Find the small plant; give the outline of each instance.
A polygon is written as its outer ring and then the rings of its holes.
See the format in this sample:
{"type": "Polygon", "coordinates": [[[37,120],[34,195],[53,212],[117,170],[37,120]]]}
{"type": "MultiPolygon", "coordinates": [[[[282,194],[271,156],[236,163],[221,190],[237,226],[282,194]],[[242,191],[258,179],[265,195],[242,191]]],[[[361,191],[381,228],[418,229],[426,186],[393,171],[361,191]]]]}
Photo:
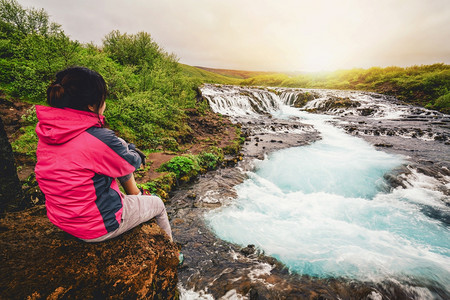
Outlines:
{"type": "Polygon", "coordinates": [[[212,153],[211,153],[205,152],[207,153],[202,153],[197,156],[198,162],[200,166],[201,167],[206,169],[207,170],[212,170],[216,168],[219,162],[219,157],[212,153]]]}
{"type": "Polygon", "coordinates": [[[137,187],[140,188],[147,190],[151,193],[153,194],[157,194],[157,186],[155,182],[151,181],[152,182],[140,183],[142,184],[137,184],[137,187]]]}
{"type": "Polygon", "coordinates": [[[34,104],[32,107],[26,110],[25,114],[22,115],[21,118],[27,125],[35,125],[39,122],[38,121],[36,113],[36,108],[34,104]]]}
{"type": "Polygon", "coordinates": [[[143,168],[139,168],[134,174],[135,178],[139,178],[143,177],[146,173],[148,173],[150,169],[153,162],[151,162],[151,161],[147,163],[143,168]]]}
{"type": "Polygon", "coordinates": [[[433,108],[437,109],[445,113],[449,113],[450,111],[450,93],[448,93],[444,95],[439,97],[435,102],[433,106],[433,108]]]}
{"type": "Polygon", "coordinates": [[[216,146],[210,146],[207,152],[214,154],[216,156],[217,156],[219,161],[223,161],[224,157],[223,149],[216,146]]]}
{"type": "Polygon", "coordinates": [[[169,193],[175,185],[176,181],[175,174],[173,173],[168,173],[148,182],[137,184],[138,187],[141,188],[148,190],[150,193],[158,196],[164,201],[168,199],[169,197],[169,193]]]}
{"type": "Polygon", "coordinates": [[[176,140],[172,137],[165,137],[161,139],[160,143],[164,151],[168,150],[169,151],[179,151],[179,145],[176,140]]]}
{"type": "Polygon", "coordinates": [[[38,140],[35,130],[35,125],[30,125],[25,127],[20,128],[20,132],[21,134],[15,141],[11,143],[12,148],[14,152],[25,154],[34,160],[36,160],[36,152],[38,140]]]}
{"type": "Polygon", "coordinates": [[[191,176],[195,176],[199,170],[199,166],[195,159],[194,160],[188,157],[184,156],[178,156],[173,158],[168,162],[162,165],[157,171],[162,172],[173,172],[178,179],[183,177],[187,175],[191,176]]]}

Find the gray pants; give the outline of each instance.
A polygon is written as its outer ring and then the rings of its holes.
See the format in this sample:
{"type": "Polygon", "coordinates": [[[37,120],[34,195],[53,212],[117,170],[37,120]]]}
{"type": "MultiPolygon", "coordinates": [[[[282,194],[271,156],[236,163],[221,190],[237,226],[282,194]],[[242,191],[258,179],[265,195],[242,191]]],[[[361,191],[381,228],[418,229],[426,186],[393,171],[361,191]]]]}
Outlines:
{"type": "Polygon", "coordinates": [[[98,238],[92,239],[82,239],[87,242],[101,242],[116,237],[125,232],[155,217],[157,223],[166,233],[172,241],[172,233],[165,206],[162,200],[158,196],[136,195],[123,195],[123,205],[122,220],[118,228],[114,231],[108,233],[98,238]]]}

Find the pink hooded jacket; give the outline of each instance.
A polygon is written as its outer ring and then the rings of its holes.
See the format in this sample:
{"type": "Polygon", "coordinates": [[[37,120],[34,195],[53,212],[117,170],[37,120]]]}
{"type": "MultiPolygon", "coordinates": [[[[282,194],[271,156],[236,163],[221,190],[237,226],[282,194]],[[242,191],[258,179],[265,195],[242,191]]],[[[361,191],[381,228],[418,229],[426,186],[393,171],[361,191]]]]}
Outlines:
{"type": "Polygon", "coordinates": [[[43,106],[36,106],[36,112],[39,121],[36,130],[39,140],[37,150],[36,179],[46,199],[47,214],[51,222],[63,230],[81,239],[90,239],[97,238],[117,229],[121,221],[122,211],[122,197],[115,178],[127,175],[135,171],[141,165],[141,159],[133,144],[124,145],[112,131],[102,127],[105,118],[94,113],[66,108],[62,109],[43,106]]]}

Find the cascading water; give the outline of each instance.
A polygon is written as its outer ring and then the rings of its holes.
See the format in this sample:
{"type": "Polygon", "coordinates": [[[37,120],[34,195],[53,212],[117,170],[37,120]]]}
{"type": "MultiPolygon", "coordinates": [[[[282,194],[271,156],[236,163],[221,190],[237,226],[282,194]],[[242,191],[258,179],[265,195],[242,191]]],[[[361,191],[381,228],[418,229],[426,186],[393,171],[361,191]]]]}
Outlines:
{"type": "MultiPolygon", "coordinates": [[[[450,293],[450,232],[447,223],[450,213],[448,196],[432,187],[435,179],[412,171],[406,188],[390,189],[382,176],[405,163],[406,157],[380,152],[363,140],[349,135],[328,123],[330,116],[310,114],[286,105],[293,105],[302,90],[273,91],[246,88],[205,86],[201,91],[216,112],[235,117],[269,113],[278,119],[298,117],[321,132],[322,139],[311,145],[284,149],[271,154],[266,159],[255,162],[255,170],[248,172],[248,179],[236,187],[238,196],[232,204],[207,213],[205,217],[208,224],[220,238],[242,245],[253,244],[286,264],[292,271],[302,274],[320,277],[346,278],[374,282],[394,281],[407,286],[414,286],[420,298],[434,298],[433,287],[450,293]],[[425,213],[430,210],[439,211],[438,217],[425,213]]],[[[384,103],[380,103],[381,110],[374,117],[383,118],[397,110],[384,103]]],[[[356,93],[346,93],[349,98],[361,98],[362,103],[373,101],[369,96],[356,93]]],[[[313,105],[318,106],[327,91],[318,91],[313,105]]]]}

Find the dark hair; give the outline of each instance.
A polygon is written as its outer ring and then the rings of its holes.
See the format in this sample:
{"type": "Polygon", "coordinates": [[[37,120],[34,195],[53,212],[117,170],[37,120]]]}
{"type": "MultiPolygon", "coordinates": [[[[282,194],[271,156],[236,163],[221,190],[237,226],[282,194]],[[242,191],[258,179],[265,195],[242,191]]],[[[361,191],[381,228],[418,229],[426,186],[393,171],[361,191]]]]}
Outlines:
{"type": "Polygon", "coordinates": [[[50,106],[60,108],[69,108],[86,111],[90,111],[88,107],[89,105],[94,106],[96,110],[103,106],[106,98],[107,90],[106,84],[103,78],[99,73],[84,67],[71,67],[56,73],[56,80],[47,88],[47,102],[50,106]]]}

